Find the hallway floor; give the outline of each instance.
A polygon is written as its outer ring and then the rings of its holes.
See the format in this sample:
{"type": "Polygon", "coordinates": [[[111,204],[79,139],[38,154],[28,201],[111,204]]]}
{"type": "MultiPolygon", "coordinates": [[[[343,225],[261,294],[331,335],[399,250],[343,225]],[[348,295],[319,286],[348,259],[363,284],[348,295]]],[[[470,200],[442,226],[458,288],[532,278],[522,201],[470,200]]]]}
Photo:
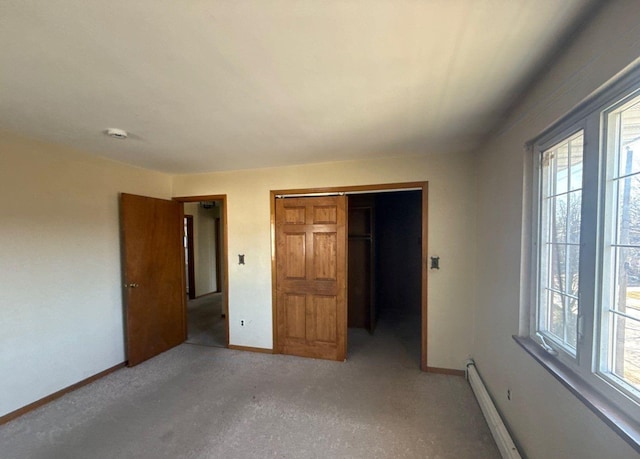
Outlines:
{"type": "Polygon", "coordinates": [[[374,336],[363,330],[350,330],[349,360],[343,363],[246,352],[184,344],[136,367],[123,369],[63,397],[0,428],[0,448],[3,457],[13,458],[270,458],[500,458],[499,453],[468,384],[463,377],[421,373],[414,352],[409,352],[398,329],[381,322],[374,336]]]}
{"type": "Polygon", "coordinates": [[[222,293],[215,293],[187,301],[187,316],[188,334],[187,343],[206,346],[221,347],[227,348],[226,333],[226,319],[221,317],[222,309],[222,293]]]}

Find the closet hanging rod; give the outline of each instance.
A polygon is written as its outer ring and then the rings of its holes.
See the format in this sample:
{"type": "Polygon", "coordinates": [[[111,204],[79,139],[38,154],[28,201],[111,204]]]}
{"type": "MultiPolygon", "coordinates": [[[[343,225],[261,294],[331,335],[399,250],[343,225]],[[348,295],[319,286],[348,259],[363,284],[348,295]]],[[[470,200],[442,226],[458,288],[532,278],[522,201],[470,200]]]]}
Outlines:
{"type": "Polygon", "coordinates": [[[418,191],[422,189],[418,187],[414,187],[412,188],[382,189],[358,190],[359,191],[333,192],[303,193],[281,194],[275,195],[275,199],[310,197],[344,196],[345,195],[370,194],[374,194],[391,192],[414,191],[418,191]]]}

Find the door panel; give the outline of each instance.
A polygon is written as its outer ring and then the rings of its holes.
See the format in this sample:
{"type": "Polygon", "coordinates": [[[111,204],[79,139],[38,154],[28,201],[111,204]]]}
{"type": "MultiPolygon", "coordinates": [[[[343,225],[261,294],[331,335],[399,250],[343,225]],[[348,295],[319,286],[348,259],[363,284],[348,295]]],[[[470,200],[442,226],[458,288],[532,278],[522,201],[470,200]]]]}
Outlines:
{"type": "Polygon", "coordinates": [[[121,219],[125,291],[124,295],[126,323],[126,341],[128,366],[134,366],[181,343],[186,339],[184,279],[183,217],[181,203],[122,193],[121,198],[121,219]]]}
{"type": "Polygon", "coordinates": [[[345,360],[346,350],[346,197],[329,197],[277,199],[276,204],[276,336],[277,350],[282,353],[310,357],[337,360],[345,360]]]}
{"type": "Polygon", "coordinates": [[[285,234],[286,242],[286,275],[288,279],[304,279],[306,274],[305,251],[305,234],[285,234]]]}
{"type": "Polygon", "coordinates": [[[313,338],[317,341],[329,343],[335,342],[337,337],[336,335],[337,331],[336,323],[337,313],[337,304],[336,297],[328,296],[317,296],[313,298],[314,306],[314,314],[317,319],[314,321],[315,325],[315,330],[313,330],[313,338]]]}
{"type": "Polygon", "coordinates": [[[290,339],[295,339],[304,340],[306,335],[306,295],[285,295],[285,309],[286,315],[285,319],[286,323],[286,337],[290,339]]]}
{"type": "Polygon", "coordinates": [[[314,252],[314,261],[315,279],[319,280],[336,281],[337,271],[337,233],[319,233],[313,232],[314,252]]]}
{"type": "Polygon", "coordinates": [[[333,206],[314,206],[314,219],[313,224],[319,224],[323,223],[336,224],[337,222],[337,208],[333,206]]]}
{"type": "Polygon", "coordinates": [[[288,207],[284,209],[284,223],[301,224],[305,224],[306,220],[305,211],[306,211],[305,207],[288,207]]]}

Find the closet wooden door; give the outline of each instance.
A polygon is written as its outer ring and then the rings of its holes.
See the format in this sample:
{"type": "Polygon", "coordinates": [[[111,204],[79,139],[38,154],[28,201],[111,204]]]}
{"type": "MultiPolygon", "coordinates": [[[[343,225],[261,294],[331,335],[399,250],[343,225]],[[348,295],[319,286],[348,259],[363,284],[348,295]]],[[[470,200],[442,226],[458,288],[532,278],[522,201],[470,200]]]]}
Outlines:
{"type": "Polygon", "coordinates": [[[347,258],[346,249],[346,197],[342,196],[326,197],[276,199],[276,313],[277,351],[281,353],[322,359],[341,360],[346,359],[346,336],[347,332],[346,289],[347,258]]]}

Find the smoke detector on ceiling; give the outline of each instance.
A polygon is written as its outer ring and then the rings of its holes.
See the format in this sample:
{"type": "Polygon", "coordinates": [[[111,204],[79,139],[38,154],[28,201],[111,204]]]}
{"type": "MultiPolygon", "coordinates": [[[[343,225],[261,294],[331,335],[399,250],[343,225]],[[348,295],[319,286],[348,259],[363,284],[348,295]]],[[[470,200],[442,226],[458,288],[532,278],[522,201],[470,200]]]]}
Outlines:
{"type": "Polygon", "coordinates": [[[128,133],[124,130],[116,128],[110,128],[105,131],[106,135],[113,138],[120,139],[125,139],[128,137],[128,133]]]}

